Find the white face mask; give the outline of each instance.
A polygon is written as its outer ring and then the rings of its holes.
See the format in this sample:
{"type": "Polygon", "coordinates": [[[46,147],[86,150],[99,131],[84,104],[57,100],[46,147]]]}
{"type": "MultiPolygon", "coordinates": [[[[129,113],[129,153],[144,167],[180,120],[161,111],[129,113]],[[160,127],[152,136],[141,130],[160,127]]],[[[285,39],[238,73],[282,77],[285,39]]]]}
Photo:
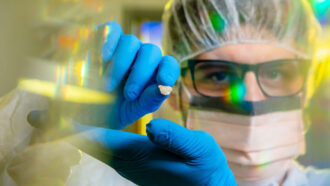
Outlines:
{"type": "Polygon", "coordinates": [[[246,116],[221,112],[204,111],[189,109],[187,116],[187,127],[194,130],[202,130],[210,133],[221,147],[225,154],[229,165],[237,178],[244,180],[262,180],[280,173],[286,170],[293,159],[298,155],[304,153],[305,149],[302,118],[300,110],[272,113],[256,116],[246,116]]]}
{"type": "Polygon", "coordinates": [[[194,97],[189,96],[191,101],[190,106],[186,110],[186,127],[193,130],[202,130],[210,133],[221,147],[226,156],[228,163],[236,178],[240,180],[256,181],[268,179],[284,173],[289,167],[293,160],[299,155],[305,152],[304,126],[302,118],[302,112],[300,108],[299,98],[291,99],[287,101],[284,99],[270,99],[266,101],[258,102],[244,102],[239,105],[231,105],[215,99],[194,97]]]}

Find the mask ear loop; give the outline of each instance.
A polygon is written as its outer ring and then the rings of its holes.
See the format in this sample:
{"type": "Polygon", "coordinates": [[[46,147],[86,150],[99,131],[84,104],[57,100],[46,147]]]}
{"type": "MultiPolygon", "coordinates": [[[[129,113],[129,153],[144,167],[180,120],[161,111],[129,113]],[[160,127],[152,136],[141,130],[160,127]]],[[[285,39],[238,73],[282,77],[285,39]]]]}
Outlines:
{"type": "MultiPolygon", "coordinates": [[[[302,107],[302,114],[303,120],[304,130],[303,132],[305,136],[311,127],[312,123],[312,121],[308,113],[312,111],[309,110],[309,108],[306,103],[306,101],[305,101],[302,107]]],[[[303,96],[305,96],[304,94],[303,96]]]]}

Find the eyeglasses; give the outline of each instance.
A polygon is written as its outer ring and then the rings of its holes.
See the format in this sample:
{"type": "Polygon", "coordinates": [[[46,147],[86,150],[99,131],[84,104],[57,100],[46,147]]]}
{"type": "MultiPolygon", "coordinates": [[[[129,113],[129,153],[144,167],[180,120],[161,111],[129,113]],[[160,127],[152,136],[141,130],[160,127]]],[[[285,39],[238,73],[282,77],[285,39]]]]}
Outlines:
{"type": "Polygon", "coordinates": [[[291,96],[301,92],[305,83],[306,71],[308,63],[308,60],[298,59],[283,59],[281,60],[271,61],[258,64],[242,64],[228,61],[218,60],[189,60],[182,63],[181,70],[181,75],[185,81],[186,72],[188,68],[191,73],[191,79],[196,92],[203,96],[212,97],[224,97],[232,93],[232,89],[238,85],[244,85],[244,78],[246,73],[252,71],[256,76],[259,87],[266,96],[273,97],[291,96]]]}

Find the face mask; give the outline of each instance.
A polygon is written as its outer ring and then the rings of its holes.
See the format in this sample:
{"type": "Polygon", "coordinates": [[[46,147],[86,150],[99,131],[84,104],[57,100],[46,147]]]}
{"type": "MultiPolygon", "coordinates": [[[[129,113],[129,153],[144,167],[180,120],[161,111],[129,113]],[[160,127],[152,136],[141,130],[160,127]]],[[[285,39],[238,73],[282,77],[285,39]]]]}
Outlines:
{"type": "Polygon", "coordinates": [[[304,153],[305,148],[304,143],[303,127],[300,110],[285,112],[270,113],[258,116],[245,116],[218,112],[202,111],[189,109],[186,123],[188,128],[195,130],[202,130],[210,133],[221,147],[226,156],[229,165],[237,178],[247,180],[257,180],[267,178],[286,170],[293,159],[298,155],[304,153]]]}
{"type": "Polygon", "coordinates": [[[248,180],[254,181],[267,179],[283,173],[287,170],[295,157],[305,152],[304,130],[302,118],[302,113],[300,109],[300,101],[299,97],[284,100],[279,98],[273,99],[271,98],[267,100],[259,102],[243,102],[239,104],[229,104],[220,99],[198,97],[190,97],[190,106],[186,110],[186,127],[193,130],[202,130],[210,133],[221,147],[226,156],[228,163],[236,178],[240,180],[248,180]]]}

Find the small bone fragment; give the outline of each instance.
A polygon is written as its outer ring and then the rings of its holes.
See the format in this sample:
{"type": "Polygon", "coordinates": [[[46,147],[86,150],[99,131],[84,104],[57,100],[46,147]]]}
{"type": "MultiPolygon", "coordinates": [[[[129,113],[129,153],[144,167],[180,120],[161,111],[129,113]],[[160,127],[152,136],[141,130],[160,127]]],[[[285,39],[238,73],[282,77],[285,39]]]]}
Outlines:
{"type": "Polygon", "coordinates": [[[172,91],[173,90],[172,87],[168,86],[160,85],[158,87],[161,93],[161,94],[165,96],[170,95],[170,94],[172,91]]]}

